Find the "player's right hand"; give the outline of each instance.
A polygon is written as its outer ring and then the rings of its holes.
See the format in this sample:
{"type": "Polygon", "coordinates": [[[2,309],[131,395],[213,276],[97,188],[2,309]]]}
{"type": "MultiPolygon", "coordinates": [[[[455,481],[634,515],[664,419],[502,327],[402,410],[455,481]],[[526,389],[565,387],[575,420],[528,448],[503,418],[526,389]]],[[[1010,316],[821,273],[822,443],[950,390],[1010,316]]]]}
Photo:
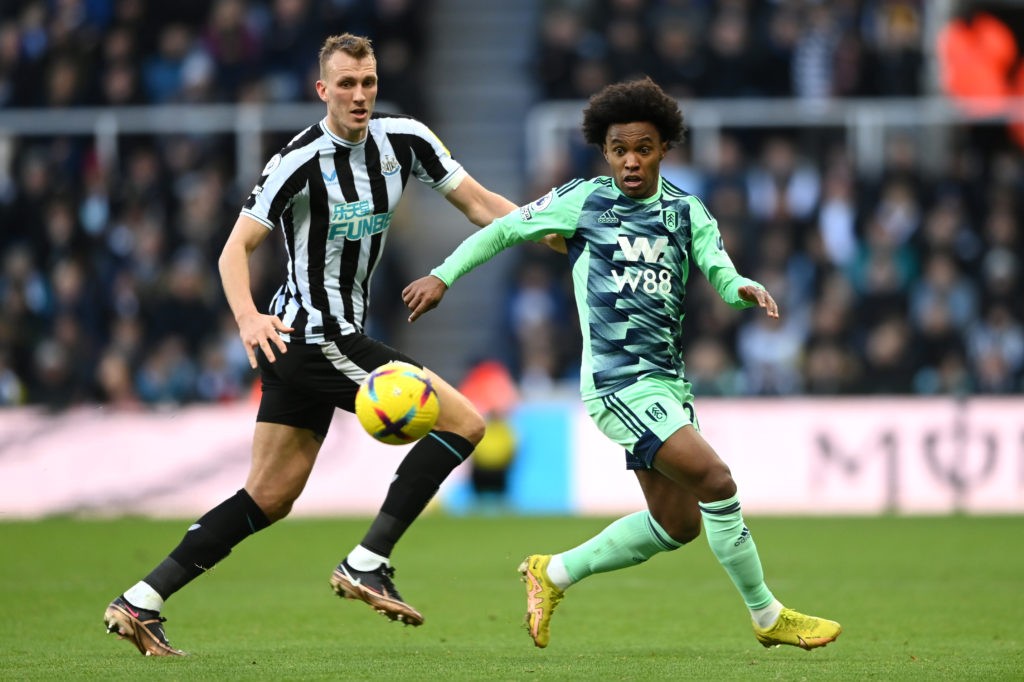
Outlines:
{"type": "Polygon", "coordinates": [[[274,362],[276,358],[272,347],[276,347],[279,352],[283,354],[287,352],[287,347],[278,332],[290,333],[294,328],[286,326],[277,316],[253,312],[240,316],[237,320],[239,328],[239,334],[246,352],[250,365],[254,370],[257,366],[255,350],[258,346],[270,362],[274,362]]]}
{"type": "Polygon", "coordinates": [[[413,322],[423,314],[436,307],[441,301],[448,288],[446,284],[436,276],[428,275],[408,284],[402,292],[403,301],[411,312],[408,321],[413,322]]]}

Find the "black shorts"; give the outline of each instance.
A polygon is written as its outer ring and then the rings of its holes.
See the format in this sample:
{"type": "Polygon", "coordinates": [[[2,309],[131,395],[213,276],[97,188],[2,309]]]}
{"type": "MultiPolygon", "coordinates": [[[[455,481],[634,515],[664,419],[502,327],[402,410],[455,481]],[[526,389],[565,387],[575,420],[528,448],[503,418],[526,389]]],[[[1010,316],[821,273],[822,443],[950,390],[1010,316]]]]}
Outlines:
{"type": "Polygon", "coordinates": [[[421,363],[379,341],[357,333],[319,344],[287,343],[287,353],[275,352],[276,361],[271,363],[258,348],[257,357],[262,383],[262,394],[256,421],[274,423],[312,430],[323,437],[327,435],[336,407],[353,413],[355,396],[361,383],[374,369],[388,362],[398,360],[422,367],[421,363]]]}

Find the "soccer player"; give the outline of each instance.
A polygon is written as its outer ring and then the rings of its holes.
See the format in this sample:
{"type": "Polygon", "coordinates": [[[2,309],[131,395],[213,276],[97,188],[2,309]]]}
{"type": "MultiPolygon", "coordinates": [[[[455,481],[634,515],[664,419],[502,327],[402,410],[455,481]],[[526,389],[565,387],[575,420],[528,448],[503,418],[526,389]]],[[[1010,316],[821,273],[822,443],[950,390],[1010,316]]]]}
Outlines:
{"type": "Polygon", "coordinates": [[[766,586],[756,545],[742,518],[736,483],[726,465],[701,435],[680,352],[686,283],[693,265],[702,271],[726,303],[736,308],[757,306],[773,319],[780,315],[775,300],[760,284],[739,275],[725,250],[716,222],[701,201],[660,177],[660,164],[669,147],[683,140],[684,120],[678,104],[649,79],[609,85],[590,99],[581,125],[586,142],[598,145],[611,169],[610,176],[573,180],[467,238],[437,269],[406,287],[402,294],[412,321],[437,305],[457,279],[507,247],[551,232],[564,238],[568,250],[583,340],[581,391],[585,407],[601,432],[626,450],[626,467],[635,472],[649,509],[625,516],[579,546],[556,555],[529,555],[519,567],[527,584],[527,626],[536,647],[546,647],[550,639],[550,620],[566,589],[590,575],[635,566],[661,552],[674,550],[696,538],[704,526],[711,549],[734,583],[751,613],[755,638],[765,646],[787,644],[809,649],[830,643],[842,632],[838,623],[786,609],[766,586]]]}
{"type": "MultiPolygon", "coordinates": [[[[379,261],[393,213],[412,177],[442,194],[473,223],[482,227],[517,206],[473,180],[426,125],[409,117],[374,113],[378,87],[377,63],[369,39],[347,34],[327,38],[319,52],[320,76],[315,89],[326,105],[326,117],[303,131],[267,163],[227,239],[219,263],[224,290],[252,368],[259,368],[263,393],[256,418],[250,470],[243,488],[197,520],[167,558],[110,604],[103,615],[108,631],[131,641],[146,655],[181,655],[166,640],[161,613],[165,600],[225,557],[240,541],[286,516],[303,489],[329,429],[336,407],[352,412],[358,386],[375,367],[396,359],[422,366],[412,358],[364,334],[371,275],[379,261]],[[250,289],[249,256],[273,231],[280,231],[287,250],[287,274],[266,315],[257,308],[250,289]]],[[[427,370],[443,406],[434,430],[412,447],[398,468],[378,514],[360,543],[338,564],[329,581],[338,596],[362,600],[391,619],[415,626],[423,623],[423,615],[403,600],[395,587],[389,558],[397,541],[425,507],[450,472],[467,458],[484,435],[484,420],[467,399],[436,374],[427,370]]]]}

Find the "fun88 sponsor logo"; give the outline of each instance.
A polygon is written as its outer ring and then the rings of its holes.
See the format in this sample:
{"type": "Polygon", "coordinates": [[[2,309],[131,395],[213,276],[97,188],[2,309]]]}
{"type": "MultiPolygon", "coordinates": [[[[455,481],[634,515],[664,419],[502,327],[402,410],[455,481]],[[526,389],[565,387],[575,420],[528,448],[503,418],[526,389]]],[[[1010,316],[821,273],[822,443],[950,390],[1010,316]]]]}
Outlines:
{"type": "Polygon", "coordinates": [[[380,233],[389,228],[391,220],[391,214],[373,214],[369,200],[333,205],[328,236],[330,240],[340,239],[357,240],[380,233]]]}

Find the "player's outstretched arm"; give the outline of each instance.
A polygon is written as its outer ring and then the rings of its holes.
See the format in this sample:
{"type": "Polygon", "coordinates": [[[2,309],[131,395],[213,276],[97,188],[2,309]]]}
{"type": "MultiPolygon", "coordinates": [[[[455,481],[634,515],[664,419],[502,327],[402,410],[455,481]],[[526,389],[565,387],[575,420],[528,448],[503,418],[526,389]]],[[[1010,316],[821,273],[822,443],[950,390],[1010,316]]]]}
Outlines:
{"type": "Polygon", "coordinates": [[[779,319],[779,309],[777,304],[769,292],[763,288],[750,285],[745,285],[738,288],[738,294],[743,300],[757,304],[760,308],[764,308],[769,318],[779,319]]]}
{"type": "Polygon", "coordinates": [[[453,190],[446,195],[446,199],[463,213],[469,221],[480,227],[484,227],[494,220],[516,210],[517,206],[501,195],[487,189],[471,176],[467,174],[460,184],[453,190]]]}
{"type": "Polygon", "coordinates": [[[423,314],[435,308],[441,301],[448,288],[442,280],[433,275],[427,275],[409,284],[403,289],[402,296],[404,302],[411,312],[408,321],[413,322],[423,314]]]}
{"type": "MultiPolygon", "coordinates": [[[[487,189],[471,176],[467,174],[458,187],[450,192],[446,197],[449,202],[460,210],[470,221],[482,228],[495,220],[517,210],[517,206],[501,195],[487,189]]],[[[566,254],[567,248],[564,238],[556,234],[552,234],[539,238],[538,242],[559,253],[566,254]]]]}

